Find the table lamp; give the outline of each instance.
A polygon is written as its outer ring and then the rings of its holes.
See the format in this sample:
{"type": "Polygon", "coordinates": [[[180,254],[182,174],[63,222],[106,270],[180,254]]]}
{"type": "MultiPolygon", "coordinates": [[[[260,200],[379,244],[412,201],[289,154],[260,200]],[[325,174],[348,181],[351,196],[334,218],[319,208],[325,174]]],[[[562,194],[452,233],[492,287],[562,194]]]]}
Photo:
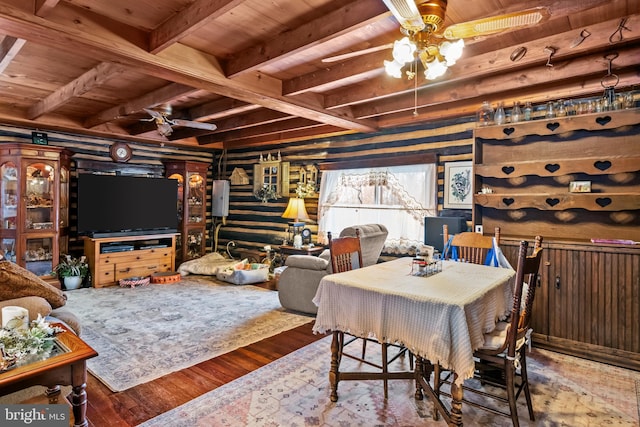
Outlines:
{"type": "Polygon", "coordinates": [[[306,211],[304,199],[295,197],[289,199],[288,205],[285,211],[282,215],[283,218],[286,218],[294,220],[288,223],[289,227],[289,235],[293,234],[293,246],[296,248],[302,248],[302,237],[301,232],[304,226],[304,222],[301,220],[308,220],[310,219],[306,211]]]}

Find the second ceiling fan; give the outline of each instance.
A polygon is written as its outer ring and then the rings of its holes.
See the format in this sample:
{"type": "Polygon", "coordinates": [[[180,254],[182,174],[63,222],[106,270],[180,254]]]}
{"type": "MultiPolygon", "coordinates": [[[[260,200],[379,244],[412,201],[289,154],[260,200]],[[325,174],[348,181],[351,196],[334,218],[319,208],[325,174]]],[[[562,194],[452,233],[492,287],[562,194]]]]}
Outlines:
{"type": "Polygon", "coordinates": [[[149,108],[144,108],[144,111],[152,117],[143,120],[148,121],[154,121],[158,129],[159,134],[166,137],[173,133],[173,126],[186,127],[205,130],[215,131],[217,128],[216,124],[180,119],[173,119],[169,117],[172,113],[172,107],[168,104],[163,104],[149,108]]]}

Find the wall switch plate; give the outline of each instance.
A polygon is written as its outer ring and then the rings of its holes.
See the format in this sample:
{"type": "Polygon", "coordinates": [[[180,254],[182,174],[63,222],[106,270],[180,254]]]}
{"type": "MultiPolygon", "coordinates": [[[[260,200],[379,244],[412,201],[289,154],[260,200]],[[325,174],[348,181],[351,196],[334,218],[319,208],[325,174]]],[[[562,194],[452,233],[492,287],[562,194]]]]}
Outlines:
{"type": "Polygon", "coordinates": [[[475,225],[475,232],[481,234],[483,234],[483,226],[481,225],[475,225]]]}

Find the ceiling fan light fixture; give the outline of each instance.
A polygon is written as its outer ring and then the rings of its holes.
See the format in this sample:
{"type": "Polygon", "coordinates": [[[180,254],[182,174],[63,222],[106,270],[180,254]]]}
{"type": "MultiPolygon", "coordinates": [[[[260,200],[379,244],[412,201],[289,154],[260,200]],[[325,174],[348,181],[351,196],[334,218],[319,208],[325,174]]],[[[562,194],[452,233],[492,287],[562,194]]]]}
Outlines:
{"type": "Polygon", "coordinates": [[[160,123],[162,124],[157,124],[158,132],[161,136],[165,136],[166,137],[172,134],[173,130],[170,124],[166,123],[160,123]]]}
{"type": "Polygon", "coordinates": [[[402,74],[402,68],[405,64],[398,63],[396,60],[390,61],[385,60],[384,63],[385,68],[385,72],[390,76],[396,78],[401,78],[402,74]]]}
{"type": "Polygon", "coordinates": [[[447,64],[443,61],[440,60],[435,56],[432,61],[428,62],[424,74],[426,79],[433,80],[444,75],[447,70],[447,64]]]}
{"type": "Polygon", "coordinates": [[[457,60],[461,58],[463,52],[464,46],[464,42],[462,38],[454,42],[446,41],[441,44],[439,48],[441,55],[445,58],[447,66],[451,66],[455,64],[457,60]]]}
{"type": "MultiPolygon", "coordinates": [[[[432,80],[441,76],[446,72],[447,68],[454,65],[462,56],[465,38],[483,36],[526,27],[537,24],[549,18],[550,14],[548,7],[536,7],[524,10],[466,22],[450,25],[446,29],[442,28],[444,23],[447,6],[447,0],[382,0],[401,25],[400,31],[407,37],[395,42],[393,48],[393,62],[384,61],[386,72],[395,77],[401,76],[402,72],[398,68],[409,62],[417,56],[425,69],[425,75],[427,79],[432,80]],[[421,25],[416,24],[416,11],[420,17],[421,25]],[[411,46],[415,46],[415,51],[411,46]]],[[[416,70],[412,70],[406,73],[411,79],[416,70]]]]}
{"type": "Polygon", "coordinates": [[[403,38],[395,41],[392,53],[394,60],[399,63],[402,64],[413,61],[414,57],[417,47],[407,36],[403,38]]]}

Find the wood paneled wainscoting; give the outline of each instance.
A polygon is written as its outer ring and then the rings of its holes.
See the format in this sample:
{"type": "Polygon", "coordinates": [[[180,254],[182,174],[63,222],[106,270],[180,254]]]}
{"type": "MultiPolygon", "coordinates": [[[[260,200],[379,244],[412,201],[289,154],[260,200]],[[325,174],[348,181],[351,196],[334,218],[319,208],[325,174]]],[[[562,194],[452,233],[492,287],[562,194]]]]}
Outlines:
{"type": "MultiPolygon", "coordinates": [[[[640,371],[640,248],[636,246],[582,244],[557,241],[547,241],[542,245],[545,247],[533,310],[533,341],[536,346],[640,371]]],[[[518,239],[501,239],[500,245],[510,262],[514,263],[517,256],[518,239]]]]}

